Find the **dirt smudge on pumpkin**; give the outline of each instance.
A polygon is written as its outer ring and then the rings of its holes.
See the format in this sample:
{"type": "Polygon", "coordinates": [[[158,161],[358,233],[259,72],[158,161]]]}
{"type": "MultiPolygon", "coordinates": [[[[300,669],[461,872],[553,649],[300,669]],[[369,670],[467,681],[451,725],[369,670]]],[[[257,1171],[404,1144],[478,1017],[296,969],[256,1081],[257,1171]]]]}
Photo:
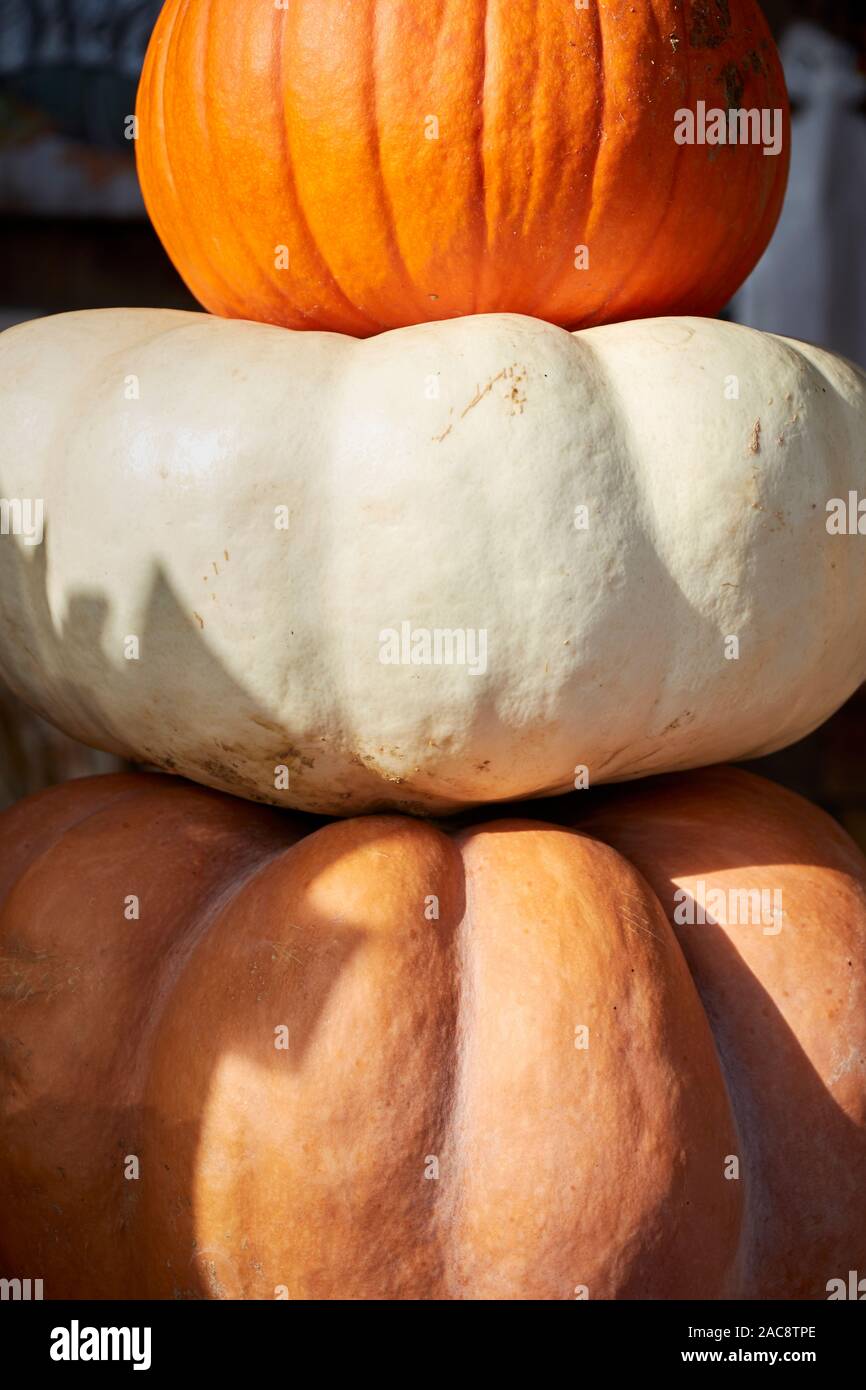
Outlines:
{"type": "Polygon", "coordinates": [[[736,64],[731,61],[721,70],[720,80],[724,88],[726,105],[729,110],[737,110],[741,107],[745,84],[745,80],[736,64]]]}
{"type": "Polygon", "coordinates": [[[16,1003],[23,1003],[36,996],[52,997],[64,988],[74,988],[79,982],[80,966],[64,967],[60,959],[46,951],[36,951],[18,942],[12,937],[5,942],[0,959],[0,998],[16,1003]]]}
{"type": "Polygon", "coordinates": [[[753,50],[746,55],[744,64],[750,67],[754,73],[765,76],[768,75],[768,69],[764,60],[757,50],[753,50]]]}
{"type": "Polygon", "coordinates": [[[257,790],[256,783],[230,765],[216,758],[206,758],[193,765],[199,771],[205,775],[205,780],[213,779],[227,790],[237,791],[253,800],[252,793],[257,790]]]}
{"type": "Polygon", "coordinates": [[[722,45],[729,36],[731,29],[731,20],[729,0],[696,0],[692,7],[691,24],[688,35],[689,46],[696,50],[714,49],[722,45]]]}

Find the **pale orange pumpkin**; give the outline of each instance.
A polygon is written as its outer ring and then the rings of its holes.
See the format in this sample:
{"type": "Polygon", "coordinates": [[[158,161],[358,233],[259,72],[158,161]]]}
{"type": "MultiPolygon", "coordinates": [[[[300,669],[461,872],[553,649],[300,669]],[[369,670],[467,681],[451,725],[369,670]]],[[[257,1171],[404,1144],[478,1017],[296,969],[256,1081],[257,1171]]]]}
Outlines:
{"type": "Polygon", "coordinates": [[[565,1299],[589,1298],[826,1298],[826,1283],[866,1264],[866,861],[834,822],[795,795],[742,772],[723,768],[537,804],[462,829],[391,815],[318,823],[157,776],[113,776],[72,783],[26,800],[0,817],[0,1054],[3,1146],[0,1155],[0,1274],[43,1277],[45,1297],[565,1299]],[[670,926],[683,905],[755,890],[782,896],[762,924],[670,926]]]}
{"type": "MultiPolygon", "coordinates": [[[[218,314],[365,336],[386,328],[474,313],[516,311],[572,328],[651,315],[716,313],[750,272],[769,240],[780,211],[788,169],[788,107],[778,55],[756,0],[595,0],[583,9],[567,0],[292,0],[282,8],[257,0],[168,0],[152,37],[138,97],[138,167],[147,208],[173,261],[202,304],[218,314]],[[753,111],[775,121],[782,150],[769,156],[751,129],[748,143],[677,144],[678,112],[699,113],[701,103],[727,126],[729,111],[753,111]]],[[[695,141],[709,125],[697,120],[695,141]]]]}

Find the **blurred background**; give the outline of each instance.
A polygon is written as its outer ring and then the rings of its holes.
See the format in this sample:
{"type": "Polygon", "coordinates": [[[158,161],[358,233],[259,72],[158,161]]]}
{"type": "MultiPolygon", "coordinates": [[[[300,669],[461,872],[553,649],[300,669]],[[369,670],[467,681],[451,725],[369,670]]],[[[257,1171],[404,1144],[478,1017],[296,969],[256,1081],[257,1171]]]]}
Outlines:
{"type": "MultiPolygon", "coordinates": [[[[145,216],[135,176],[133,142],[125,137],[144,52],[162,0],[0,0],[0,329],[30,317],[80,308],[144,305],[186,308],[197,307],[171,266],[145,216]]],[[[792,169],[786,204],[770,249],[724,315],[761,329],[818,342],[866,366],[866,0],[762,0],[780,47],[793,106],[792,169]]],[[[750,765],[827,807],[866,849],[866,686],[835,717],[802,744],[750,765]]],[[[28,712],[3,687],[0,671],[0,807],[51,782],[117,766],[111,758],[80,747],[28,712]]]]}

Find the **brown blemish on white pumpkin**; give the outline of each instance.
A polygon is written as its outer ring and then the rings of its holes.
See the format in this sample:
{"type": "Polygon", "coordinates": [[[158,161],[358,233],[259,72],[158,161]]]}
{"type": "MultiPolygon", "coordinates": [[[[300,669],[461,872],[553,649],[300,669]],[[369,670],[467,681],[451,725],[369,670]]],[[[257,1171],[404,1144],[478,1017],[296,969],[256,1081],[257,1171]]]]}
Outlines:
{"type": "Polygon", "coordinates": [[[523,376],[517,375],[514,378],[514,383],[506,394],[504,398],[510,402],[514,408],[512,414],[523,414],[523,408],[526,403],[526,396],[520,394],[520,385],[523,380],[523,376]]]}
{"type": "Polygon", "coordinates": [[[693,712],[687,710],[682,715],[678,716],[666,726],[662,731],[662,736],[679,728],[687,725],[694,721],[695,715],[693,712]]]}
{"type": "Polygon", "coordinates": [[[193,616],[197,621],[201,629],[203,629],[205,625],[203,618],[197,612],[193,611],[193,616]]]}
{"type": "Polygon", "coordinates": [[[506,369],[503,369],[491,379],[484,388],[477,388],[475,395],[461,414],[461,419],[465,418],[467,414],[481,402],[487,394],[489,394],[496,382],[504,378],[506,369]]]}
{"type": "Polygon", "coordinates": [[[278,724],[253,716],[252,715],[251,721],[260,727],[270,732],[280,735],[284,734],[284,729],[278,724]]]}
{"type": "Polygon", "coordinates": [[[748,450],[751,454],[756,455],[760,453],[761,425],[760,418],[757,418],[753,426],[748,445],[748,450]]]}
{"type": "Polygon", "coordinates": [[[257,799],[266,800],[266,798],[257,795],[257,788],[255,782],[242,774],[235,768],[215,758],[207,758],[194,765],[204,773],[229,787],[243,789],[244,796],[250,799],[257,799]]]}
{"type": "Polygon", "coordinates": [[[289,745],[284,753],[276,755],[275,762],[289,767],[290,771],[300,772],[301,768],[313,769],[315,764],[313,759],[302,754],[296,747],[289,745]]]}
{"type": "Polygon", "coordinates": [[[617,749],[595,767],[591,770],[593,775],[596,776],[624,753],[628,752],[628,745],[617,749]]]}
{"type": "Polygon", "coordinates": [[[664,741],[659,741],[645,753],[632,759],[630,774],[638,767],[646,763],[663,751],[664,751],[664,741]]]}
{"type": "Polygon", "coordinates": [[[483,387],[477,387],[475,395],[462,412],[460,418],[464,419],[493,389],[498,382],[506,379],[512,381],[512,385],[504,397],[517,407],[513,413],[522,415],[526,397],[520,397],[519,386],[526,376],[526,369],[515,364],[498,371],[483,387]]]}
{"type": "Polygon", "coordinates": [[[432,437],[432,442],[442,442],[452,431],[453,425],[449,424],[443,432],[442,434],[432,437]]]}

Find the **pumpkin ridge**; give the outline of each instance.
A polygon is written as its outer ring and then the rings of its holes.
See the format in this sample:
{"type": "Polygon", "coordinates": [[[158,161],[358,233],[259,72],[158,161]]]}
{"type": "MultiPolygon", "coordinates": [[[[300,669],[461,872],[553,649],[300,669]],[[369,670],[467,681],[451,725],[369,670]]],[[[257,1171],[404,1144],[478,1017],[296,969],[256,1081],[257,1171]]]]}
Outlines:
{"type": "MultiPolygon", "coordinates": [[[[185,229],[192,225],[192,219],[184,205],[168,143],[167,94],[166,73],[170,60],[177,60],[182,25],[189,13],[194,0],[185,0],[183,9],[166,5],[160,13],[147,54],[136,107],[141,108],[143,95],[149,90],[149,101],[159,108],[159,121],[149,123],[148,139],[152,139],[157,129],[161,134],[161,167],[165,170],[173,213],[166,221],[151,181],[153,156],[136,143],[136,156],[138,175],[148,213],[160,237],[178,241],[180,249],[192,247],[192,255],[186,254],[187,263],[194,264],[198,255],[203,249],[195,237],[189,242],[185,229]]],[[[235,305],[235,290],[231,282],[223,276],[219,260],[206,253],[207,276],[215,279],[220,287],[220,306],[230,311],[235,305]]],[[[197,267],[190,275],[190,286],[203,303],[205,298],[197,288],[201,281],[201,270],[197,267]]]]}
{"type": "MultiPolygon", "coordinates": [[[[607,122],[606,114],[608,101],[605,79],[606,67],[604,24],[604,17],[607,13],[605,5],[600,1],[596,4],[590,4],[588,12],[592,15],[597,49],[597,68],[599,76],[598,88],[599,106],[594,127],[595,135],[593,155],[588,181],[589,189],[581,233],[578,239],[579,245],[588,244],[589,230],[591,224],[597,173],[607,122]]],[[[554,299],[561,285],[556,282],[549,292],[554,299]]],[[[567,267],[561,283],[574,272],[572,267],[567,267]]]]}
{"type": "MultiPolygon", "coordinates": [[[[351,300],[314,236],[308,215],[304,206],[296,176],[285,109],[285,94],[288,84],[286,54],[287,11],[275,9],[272,21],[279,33],[276,50],[278,55],[274,76],[275,88],[275,104],[278,115],[277,124],[286,179],[291,187],[294,206],[297,212],[301,231],[306,243],[308,254],[319,264],[335,290],[346,306],[361,317],[372,334],[383,330],[386,326],[366,310],[351,300]]],[[[297,309],[302,318],[308,318],[316,311],[297,309]]]]}
{"type": "MultiPolygon", "coordinates": [[[[77,794],[81,796],[100,785],[100,789],[107,793],[106,799],[82,810],[80,815],[74,815],[71,820],[60,823],[56,828],[52,827],[52,838],[41,842],[36,854],[39,859],[56,844],[57,840],[65,834],[67,830],[77,827],[114,802],[114,786],[129,778],[131,774],[118,773],[91,776],[75,780],[77,794]]],[[[16,871],[16,877],[8,878],[4,873],[0,886],[0,915],[2,915],[2,906],[14,890],[20,878],[16,871]]],[[[20,802],[0,812],[0,835],[5,834],[7,826],[17,820],[17,808],[20,802]]],[[[138,786],[131,786],[116,798],[119,803],[140,792],[138,786]]],[[[34,794],[42,800],[48,799],[50,788],[34,794]]],[[[135,774],[144,778],[149,774],[135,774]]],[[[31,864],[38,861],[31,859],[31,864]]]]}
{"type": "Polygon", "coordinates": [[[482,20],[479,31],[481,38],[481,57],[478,88],[479,126],[478,137],[478,173],[480,192],[479,201],[482,215],[478,218],[479,232],[479,265],[476,278],[472,313],[479,313],[479,303],[484,302],[484,288],[488,263],[490,239],[490,216],[489,201],[490,193],[487,169],[486,136],[487,125],[486,88],[490,69],[489,58],[490,36],[488,28],[491,22],[491,0],[482,0],[482,20]]]}
{"type": "Polygon", "coordinates": [[[735,1124],[712,1037],[678,943],[650,886],[617,849],[597,836],[520,815],[515,806],[510,816],[472,826],[456,836],[466,863],[469,979],[463,979],[461,1021],[471,1049],[463,1052],[454,1124],[464,1156],[459,1200],[447,1208],[452,1235],[450,1297],[514,1297],[515,1262],[506,1234],[513,1223],[535,1227],[539,1250],[521,1272],[522,1297],[565,1298],[577,1278],[589,1284],[594,1298],[673,1297],[697,1276],[702,1297],[723,1297],[738,1269],[741,1232],[740,1192],[724,1184],[713,1200],[712,1258],[705,1245],[696,1257],[685,1198],[694,1196],[713,1153],[703,1132],[726,1136],[735,1124]],[[525,1130],[516,1098],[516,1075],[544,1115],[549,1091],[573,1198],[544,1176],[549,1160],[525,1130]],[[539,1070],[531,1058],[550,1016],[569,1015],[575,988],[574,1022],[588,1023],[600,1052],[583,1082],[572,1073],[571,1042],[555,1025],[545,1067],[539,1070]],[[687,1085],[670,1084],[668,1069],[675,1056],[684,1064],[672,1034],[686,1026],[671,1011],[677,997],[676,1015],[691,1018],[698,1029],[687,1085]],[[618,970],[609,984],[588,985],[616,968],[608,937],[618,936],[639,973],[618,970]],[[607,933],[589,906],[614,878],[618,883],[607,933]],[[617,1055],[616,1087],[621,1094],[607,1106],[596,1072],[606,1073],[617,1055]],[[553,902],[570,887],[585,901],[569,903],[569,925],[556,923],[553,902]],[[603,1220],[609,1239],[604,1275],[594,1264],[598,1223],[603,1220]],[[689,1135],[699,1141],[700,1155],[693,1165],[678,1149],[689,1135]],[[593,1006],[577,1002],[585,975],[593,1006]],[[485,897],[481,921],[471,915],[481,890],[485,897]],[[560,991],[541,983],[546,974],[563,981],[560,991]],[[668,1141],[660,1111],[677,1127],[668,1141]],[[591,1158],[599,1147],[606,1156],[602,1168],[591,1158]],[[548,1220],[536,1206],[545,1190],[548,1220]],[[589,1122],[596,1128],[590,1143],[583,1132],[589,1122]],[[649,1064],[659,1088],[645,1080],[649,1064]]]}
{"type": "MultiPolygon", "coordinates": [[[[646,272],[642,257],[626,266],[620,279],[615,282],[601,303],[589,309],[577,327],[600,325],[606,322],[605,313],[609,305],[622,299],[624,290],[637,275],[646,272]]],[[[589,201],[589,216],[581,241],[589,243],[589,229],[594,203],[594,185],[603,136],[608,127],[608,114],[607,89],[604,79],[604,30],[602,16],[607,14],[607,7],[603,0],[599,0],[598,6],[589,6],[595,14],[598,27],[599,59],[602,70],[602,89],[605,93],[601,114],[599,144],[593,171],[593,187],[589,201]]],[[[683,173],[683,159],[672,159],[671,170],[664,196],[659,198],[656,222],[650,234],[646,237],[644,257],[652,255],[652,248],[666,223],[674,214],[674,194],[683,173]]],[[[656,37],[662,38],[654,5],[650,4],[648,10],[655,22],[656,37]]],[[[684,31],[685,11],[677,9],[677,22],[684,31]]],[[[640,317],[629,313],[620,317],[640,317]]],[[[690,71],[689,81],[694,80],[690,71]]]]}
{"type": "MultiPolygon", "coordinates": [[[[272,287],[272,275],[263,268],[259,253],[250,242],[245,229],[243,215],[239,216],[235,204],[232,171],[224,166],[224,146],[206,139],[203,144],[211,172],[210,185],[221,191],[221,205],[236,245],[249,253],[245,261],[252,267],[263,292],[262,297],[265,304],[272,287]]],[[[200,122],[203,129],[207,123],[208,78],[214,46],[214,29],[206,21],[195,28],[195,52],[200,55],[198,63],[199,73],[194,88],[200,104],[200,122]]],[[[231,298],[233,316],[252,318],[238,303],[236,292],[233,288],[231,298]]],[[[274,18],[280,20],[280,11],[275,10],[274,18]]],[[[211,255],[212,262],[219,259],[211,255]]]]}
{"type": "Polygon", "coordinates": [[[368,91],[365,106],[368,118],[368,137],[370,144],[371,162],[384,219],[385,238],[393,254],[391,270],[394,275],[395,287],[401,283],[410,298],[417,300],[413,310],[416,316],[422,312],[419,291],[407,266],[401,246],[392,198],[388,188],[383,165],[378,96],[379,80],[378,43],[382,13],[377,0],[367,0],[367,39],[370,53],[368,91]]]}

